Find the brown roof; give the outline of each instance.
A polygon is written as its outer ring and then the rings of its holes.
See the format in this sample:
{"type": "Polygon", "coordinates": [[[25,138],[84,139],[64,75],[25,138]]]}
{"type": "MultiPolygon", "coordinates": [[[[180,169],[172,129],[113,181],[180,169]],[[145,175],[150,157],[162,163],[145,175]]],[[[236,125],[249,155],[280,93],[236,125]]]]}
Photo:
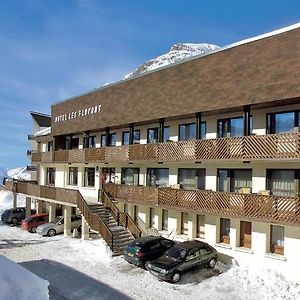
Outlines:
{"type": "Polygon", "coordinates": [[[50,127],[51,125],[51,116],[46,114],[31,111],[30,113],[33,118],[38,124],[41,127],[50,127]]]}
{"type": "Polygon", "coordinates": [[[122,125],[183,115],[187,115],[197,112],[207,112],[264,103],[285,99],[300,98],[300,27],[292,30],[234,47],[178,64],[126,81],[122,81],[118,83],[52,106],[52,134],[56,135],[122,125]],[[61,122],[55,123],[56,116],[98,105],[101,105],[101,112],[71,119],[61,122]]]}

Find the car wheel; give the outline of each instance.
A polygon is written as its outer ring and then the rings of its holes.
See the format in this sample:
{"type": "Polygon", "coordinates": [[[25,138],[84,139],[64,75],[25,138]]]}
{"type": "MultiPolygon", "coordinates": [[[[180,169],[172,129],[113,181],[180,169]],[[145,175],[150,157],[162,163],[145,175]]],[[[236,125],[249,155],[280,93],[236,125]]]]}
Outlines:
{"type": "Polygon", "coordinates": [[[18,219],[17,218],[13,218],[11,221],[13,225],[17,225],[18,223],[18,219]]]}
{"type": "Polygon", "coordinates": [[[181,273],[177,271],[175,272],[174,272],[171,278],[171,279],[173,283],[177,283],[181,278],[181,273]]]}
{"type": "Polygon", "coordinates": [[[31,229],[31,233],[36,233],[36,229],[38,229],[36,227],[32,227],[31,229]]]}
{"type": "Polygon", "coordinates": [[[50,236],[51,237],[56,235],[56,233],[55,229],[52,229],[48,230],[48,236],[50,236]]]}
{"type": "Polygon", "coordinates": [[[211,258],[213,259],[210,259],[207,265],[209,268],[213,268],[216,264],[216,262],[217,262],[215,258],[211,258]]]}

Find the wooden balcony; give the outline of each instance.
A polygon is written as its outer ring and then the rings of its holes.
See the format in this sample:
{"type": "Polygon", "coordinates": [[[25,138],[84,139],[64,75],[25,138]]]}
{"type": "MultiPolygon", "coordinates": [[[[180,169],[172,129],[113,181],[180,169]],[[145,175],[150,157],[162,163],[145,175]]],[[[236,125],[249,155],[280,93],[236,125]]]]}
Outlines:
{"type": "Polygon", "coordinates": [[[166,188],[159,188],[143,186],[132,186],[112,184],[105,184],[104,190],[117,200],[127,203],[131,203],[150,206],[196,213],[214,215],[222,217],[235,218],[252,221],[256,221],[286,225],[296,226],[300,226],[300,197],[287,197],[269,196],[253,194],[246,194],[206,191],[204,190],[190,190],[166,188]]]}
{"type": "Polygon", "coordinates": [[[266,135],[256,135],[240,137],[212,139],[171,142],[152,144],[139,144],[124,146],[67,150],[63,150],[55,151],[54,157],[50,158],[51,154],[46,158],[46,152],[32,154],[33,162],[51,162],[51,158],[55,163],[81,163],[96,162],[117,163],[140,162],[196,162],[222,160],[227,161],[248,161],[279,160],[294,160],[300,158],[300,146],[299,148],[300,133],[295,133],[274,134],[266,135]]]}

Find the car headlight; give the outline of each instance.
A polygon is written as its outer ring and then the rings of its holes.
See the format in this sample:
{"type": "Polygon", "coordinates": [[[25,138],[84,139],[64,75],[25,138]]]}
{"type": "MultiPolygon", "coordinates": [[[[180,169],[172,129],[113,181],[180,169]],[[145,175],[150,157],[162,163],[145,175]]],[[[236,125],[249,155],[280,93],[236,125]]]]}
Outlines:
{"type": "Polygon", "coordinates": [[[150,263],[146,263],[145,266],[147,268],[151,268],[151,264],[150,263]]]}
{"type": "Polygon", "coordinates": [[[167,274],[167,270],[163,269],[160,271],[162,274],[167,274]]]}

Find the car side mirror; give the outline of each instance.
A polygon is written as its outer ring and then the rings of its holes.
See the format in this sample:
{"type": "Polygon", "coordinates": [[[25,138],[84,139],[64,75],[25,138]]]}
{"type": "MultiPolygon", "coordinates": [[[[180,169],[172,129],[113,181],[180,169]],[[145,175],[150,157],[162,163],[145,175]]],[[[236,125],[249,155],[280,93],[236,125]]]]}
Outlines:
{"type": "Polygon", "coordinates": [[[60,222],[58,222],[58,225],[62,225],[62,223],[60,222]]]}

